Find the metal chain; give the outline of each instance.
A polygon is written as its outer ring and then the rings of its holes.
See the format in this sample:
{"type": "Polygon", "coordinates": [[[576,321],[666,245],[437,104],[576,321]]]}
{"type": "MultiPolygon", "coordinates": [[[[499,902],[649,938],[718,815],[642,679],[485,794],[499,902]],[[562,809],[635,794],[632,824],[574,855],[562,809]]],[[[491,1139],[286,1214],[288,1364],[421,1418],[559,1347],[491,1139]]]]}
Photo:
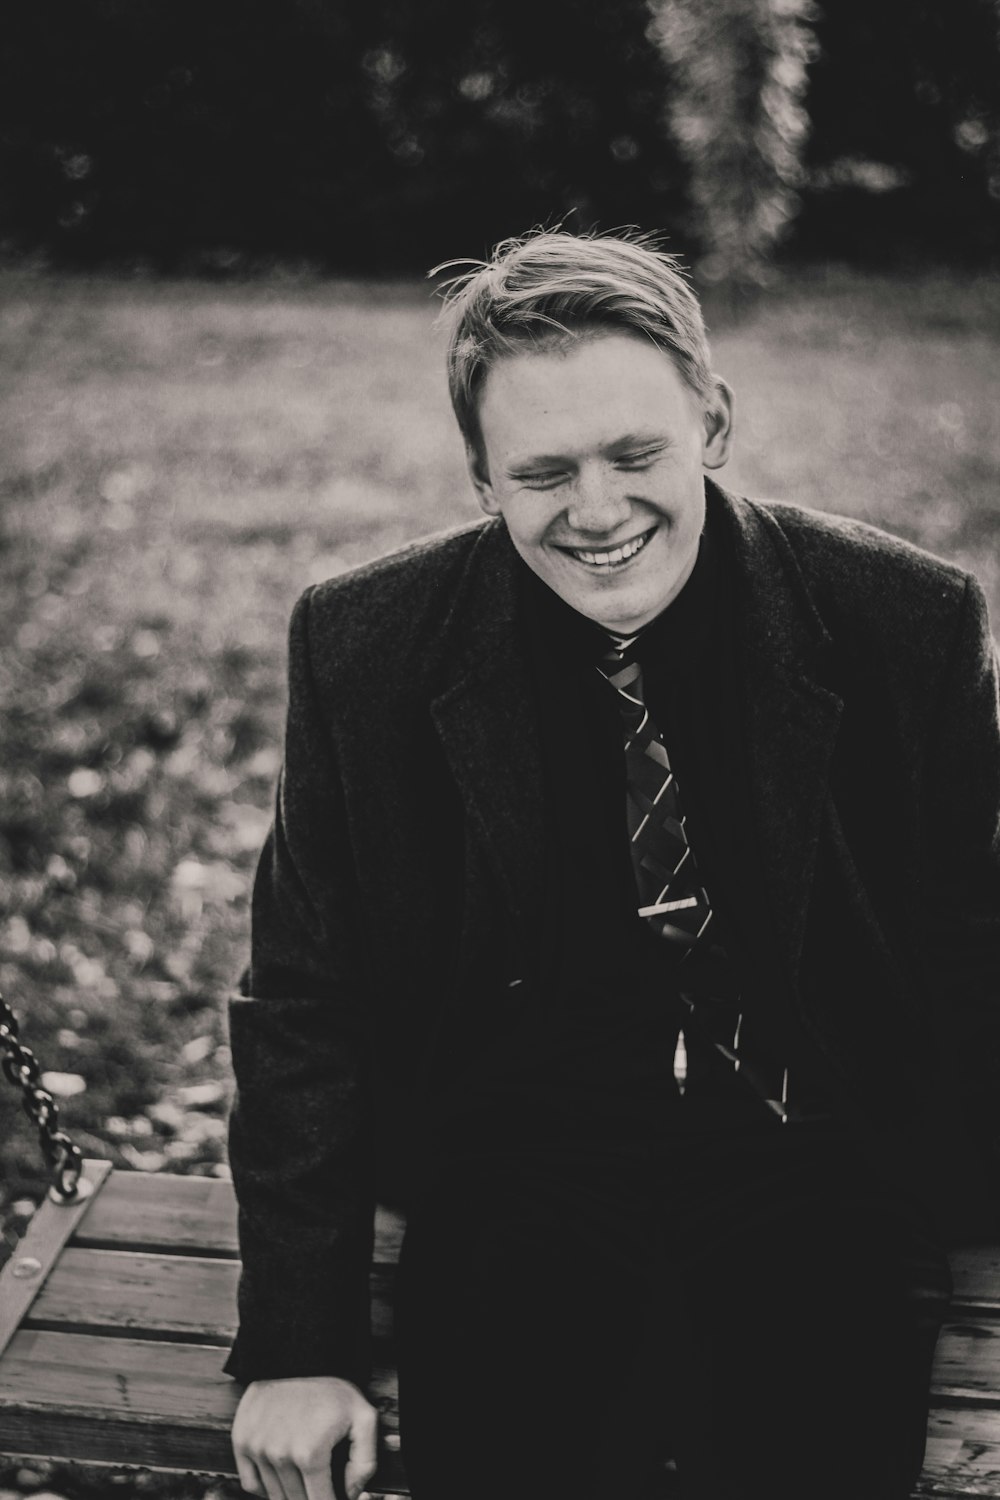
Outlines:
{"type": "Polygon", "coordinates": [[[58,1108],[52,1094],[39,1084],[40,1068],[36,1056],[18,1040],[19,1032],[18,1023],[14,1013],[0,994],[0,1066],[8,1080],[23,1091],[22,1104],[25,1112],[38,1128],[39,1142],[52,1176],[52,1191],[59,1200],[70,1201],[76,1197],[82,1169],[82,1152],[58,1123],[58,1108]]]}

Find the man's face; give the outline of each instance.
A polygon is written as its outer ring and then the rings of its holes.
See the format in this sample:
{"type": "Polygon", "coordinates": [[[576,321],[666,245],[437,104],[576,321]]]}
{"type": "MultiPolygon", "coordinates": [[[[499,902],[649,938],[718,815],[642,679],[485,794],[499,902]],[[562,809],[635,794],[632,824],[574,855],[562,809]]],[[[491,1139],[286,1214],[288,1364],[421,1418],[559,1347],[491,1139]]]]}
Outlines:
{"type": "Polygon", "coordinates": [[[679,593],[695,565],[705,508],[703,467],[719,468],[728,458],[731,417],[731,395],[722,381],[708,416],[667,355],[642,337],[614,332],[586,337],[564,349],[518,354],[500,359],[486,376],[479,409],[483,454],[470,454],[470,471],[484,512],[503,517],[515,548],[529,567],[573,609],[612,631],[629,635],[659,614],[679,593]]]}

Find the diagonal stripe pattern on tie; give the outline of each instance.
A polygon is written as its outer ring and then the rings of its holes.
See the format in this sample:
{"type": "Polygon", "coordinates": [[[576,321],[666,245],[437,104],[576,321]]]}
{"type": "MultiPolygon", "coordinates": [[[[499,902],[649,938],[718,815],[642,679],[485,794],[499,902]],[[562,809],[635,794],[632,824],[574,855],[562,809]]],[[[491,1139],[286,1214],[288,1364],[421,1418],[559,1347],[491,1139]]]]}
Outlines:
{"type": "Polygon", "coordinates": [[[616,691],[624,725],[627,792],[627,820],[631,855],[639,897],[639,911],[663,939],[685,954],[706,932],[712,920],[711,904],[699,878],[679,799],[679,791],[666,748],[648,713],[642,694],[641,669],[637,661],[627,661],[620,650],[614,647],[599,663],[599,669],[616,691]]]}
{"type": "MultiPolygon", "coordinates": [[[[616,691],[625,737],[627,827],[640,914],[682,962],[708,934],[714,958],[725,964],[725,954],[712,929],[713,915],[710,899],[700,880],[688,836],[677,783],[663,739],[652,720],[644,700],[641,666],[627,655],[633,641],[617,641],[598,663],[598,670],[616,691]]],[[[789,1069],[745,1050],[744,1018],[739,998],[719,993],[702,993],[685,985],[679,996],[692,1018],[697,1034],[704,1036],[783,1123],[825,1112],[804,1101],[789,1099],[789,1069]]],[[[674,1066],[680,1092],[684,1093],[685,1051],[682,1031],[674,1066]]]]}

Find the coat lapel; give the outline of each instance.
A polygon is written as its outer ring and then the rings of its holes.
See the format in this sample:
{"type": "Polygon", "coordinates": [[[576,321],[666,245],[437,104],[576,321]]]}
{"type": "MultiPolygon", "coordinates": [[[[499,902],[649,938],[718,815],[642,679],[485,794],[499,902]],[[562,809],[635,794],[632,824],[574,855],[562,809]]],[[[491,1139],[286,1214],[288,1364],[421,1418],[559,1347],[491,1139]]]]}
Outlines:
{"type": "Polygon", "coordinates": [[[446,684],[430,705],[432,717],[472,825],[476,829],[515,921],[526,927],[542,900],[543,824],[542,768],[537,724],[531,708],[529,667],[522,650],[517,622],[517,559],[502,524],[494,522],[484,526],[460,584],[443,635],[449,644],[444,667],[446,684]]]}
{"type": "Polygon", "coordinates": [[[830,770],[843,702],[821,679],[831,643],[780,523],[768,508],[731,497],[713,485],[714,501],[725,515],[737,570],[737,617],[740,622],[739,658],[751,799],[760,869],[786,967],[793,981],[797,978],[815,863],[829,792],[830,770]]]}

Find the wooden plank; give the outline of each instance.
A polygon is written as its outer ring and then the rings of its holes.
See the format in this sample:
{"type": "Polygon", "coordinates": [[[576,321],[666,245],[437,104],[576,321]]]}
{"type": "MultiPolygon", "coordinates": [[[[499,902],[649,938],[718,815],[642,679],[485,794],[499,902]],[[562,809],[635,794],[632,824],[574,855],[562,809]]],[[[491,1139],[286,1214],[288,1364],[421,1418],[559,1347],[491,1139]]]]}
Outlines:
{"type": "Polygon", "coordinates": [[[237,1321],[236,1300],[239,1265],[237,1261],[67,1247],[25,1322],[25,1327],[76,1332],[116,1332],[141,1338],[171,1338],[228,1347],[235,1335],[237,1321]]]}
{"type": "MultiPolygon", "coordinates": [[[[241,1388],[222,1372],[222,1351],[208,1346],[22,1330],[14,1336],[0,1369],[0,1453],[233,1476],[235,1472],[229,1434],[241,1388]]],[[[377,1369],[371,1392],[383,1415],[379,1486],[368,1486],[376,1493],[399,1485],[399,1456],[391,1444],[398,1427],[394,1371],[377,1369]]]]}
{"type": "Polygon", "coordinates": [[[33,1217],[24,1236],[15,1253],[0,1271],[0,1356],[4,1352],[26,1313],[44,1286],[62,1250],[85,1213],[108,1179],[111,1170],[109,1164],[87,1160],[81,1171],[81,1192],[72,1202],[57,1202],[47,1198],[33,1217]]]}
{"type": "Polygon", "coordinates": [[[220,1257],[237,1258],[238,1250],[235,1200],[231,1183],[223,1179],[120,1171],[116,1170],[81,1222],[73,1243],[88,1248],[130,1248],[151,1253],[210,1253],[220,1257]]]}
{"type": "Polygon", "coordinates": [[[947,1441],[986,1445],[1000,1444],[1000,1412],[996,1408],[976,1407],[957,1408],[941,1407],[932,1407],[929,1417],[928,1436],[940,1443],[947,1441]]]}
{"type": "Polygon", "coordinates": [[[196,1428],[218,1428],[233,1417],[240,1388],[222,1372],[223,1354],[218,1348],[72,1334],[21,1330],[12,1341],[0,1369],[0,1414],[16,1406],[59,1406],[90,1414],[96,1421],[109,1414],[154,1422],[182,1419],[196,1428]]]}
{"type": "Polygon", "coordinates": [[[1000,1408],[1000,1325],[988,1321],[969,1319],[949,1321],[943,1328],[938,1346],[934,1369],[933,1387],[935,1405],[970,1404],[1000,1408]]]}
{"type": "MultiPolygon", "coordinates": [[[[14,1458],[43,1459],[110,1467],[116,1470],[139,1469],[162,1473],[191,1473],[235,1479],[235,1466],[228,1436],[212,1432],[198,1433],[173,1424],[154,1428],[125,1420],[109,1419],[96,1425],[89,1416],[71,1412],[62,1415],[57,1423],[44,1420],[36,1414],[17,1415],[5,1429],[3,1452],[14,1458]]],[[[399,1452],[380,1445],[377,1474],[366,1488],[370,1495],[402,1497],[409,1496],[399,1452]]]]}
{"type": "Polygon", "coordinates": [[[375,1241],[373,1259],[375,1264],[393,1265],[398,1261],[406,1224],[405,1215],[401,1210],[378,1204],[375,1216],[375,1241]]]}
{"type": "MultiPolygon", "coordinates": [[[[82,1333],[104,1333],[148,1339],[163,1338],[227,1347],[235,1336],[237,1324],[236,1298],[239,1262],[178,1255],[157,1255],[119,1250],[95,1250],[71,1246],[65,1250],[22,1326],[30,1328],[82,1333]]],[[[374,1267],[370,1278],[373,1328],[376,1338],[389,1339],[392,1325],[391,1306],[393,1267],[374,1267]]]]}
{"type": "MultiPolygon", "coordinates": [[[[84,1217],[73,1240],[80,1247],[109,1249],[126,1248],[152,1253],[209,1254],[223,1258],[238,1258],[237,1207],[231,1182],[222,1179],[161,1173],[115,1171],[84,1217]]],[[[400,1211],[379,1207],[376,1212],[375,1263],[394,1263],[398,1258],[405,1221],[400,1211]]]]}
{"type": "Polygon", "coordinates": [[[1000,1316],[1000,1244],[965,1247],[952,1253],[951,1260],[954,1284],[954,1302],[956,1306],[974,1309],[1000,1316]]]}
{"type": "Polygon", "coordinates": [[[925,1462],[916,1495],[941,1497],[996,1496],[1000,1493],[1000,1411],[976,1409],[931,1411],[925,1462]]]}

